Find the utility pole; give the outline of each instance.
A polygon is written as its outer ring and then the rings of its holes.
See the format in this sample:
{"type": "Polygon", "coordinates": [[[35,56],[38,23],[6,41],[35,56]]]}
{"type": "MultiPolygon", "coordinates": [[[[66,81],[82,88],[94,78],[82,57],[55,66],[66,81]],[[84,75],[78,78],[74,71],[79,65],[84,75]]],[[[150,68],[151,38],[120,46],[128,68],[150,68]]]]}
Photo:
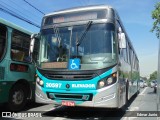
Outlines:
{"type": "Polygon", "coordinates": [[[159,45],[158,58],[158,65],[157,78],[157,111],[160,111],[160,39],[158,39],[159,41],[159,45]]]}

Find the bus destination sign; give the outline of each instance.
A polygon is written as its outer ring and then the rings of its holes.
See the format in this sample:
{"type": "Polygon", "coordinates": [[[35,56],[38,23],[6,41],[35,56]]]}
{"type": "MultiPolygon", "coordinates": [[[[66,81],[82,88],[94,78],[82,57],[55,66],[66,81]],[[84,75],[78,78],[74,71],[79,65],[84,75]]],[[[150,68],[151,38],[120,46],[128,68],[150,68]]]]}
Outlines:
{"type": "Polygon", "coordinates": [[[86,13],[88,14],[84,14],[78,15],[80,14],[73,16],[62,16],[53,18],[53,23],[58,23],[65,22],[74,21],[78,21],[82,20],[80,21],[91,19],[97,19],[97,13],[86,13]]]}
{"type": "Polygon", "coordinates": [[[105,19],[107,14],[107,10],[100,10],[96,11],[89,11],[77,12],[79,13],[75,12],[69,13],[57,15],[51,15],[44,18],[44,22],[43,22],[44,24],[42,25],[49,25],[59,23],[71,22],[76,21],[92,20],[97,19],[105,19]]]}

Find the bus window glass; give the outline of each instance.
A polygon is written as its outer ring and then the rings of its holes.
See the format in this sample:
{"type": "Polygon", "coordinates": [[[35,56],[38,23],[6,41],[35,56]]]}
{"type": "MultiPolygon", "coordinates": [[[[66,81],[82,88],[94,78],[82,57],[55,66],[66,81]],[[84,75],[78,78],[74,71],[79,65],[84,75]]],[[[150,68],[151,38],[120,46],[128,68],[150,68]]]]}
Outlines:
{"type": "Polygon", "coordinates": [[[127,43],[127,47],[128,59],[128,63],[131,64],[131,59],[130,48],[131,50],[129,43],[127,43]]]}
{"type": "Polygon", "coordinates": [[[133,51],[133,57],[132,66],[134,70],[135,67],[135,55],[133,51]]]}
{"type": "Polygon", "coordinates": [[[81,61],[81,69],[95,69],[102,68],[108,66],[110,66],[116,63],[116,51],[115,32],[114,25],[112,24],[93,24],[95,25],[91,25],[90,29],[87,32],[81,43],[78,47],[78,52],[77,50],[76,41],[81,38],[80,37],[83,33],[86,27],[85,25],[81,26],[72,26],[72,30],[70,27],[56,28],[54,28],[58,30],[50,29],[42,30],[42,34],[41,39],[42,39],[41,50],[41,63],[46,62],[68,62],[69,59],[72,59],[78,57],[81,61]],[[54,31],[59,31],[57,32],[54,31]],[[60,46],[58,45],[61,44],[60,46]]]}
{"type": "Polygon", "coordinates": [[[7,30],[4,26],[0,25],[0,60],[2,60],[3,55],[4,55],[6,43],[6,37],[7,33],[6,35],[7,31],[7,30]]]}
{"type": "MultiPolygon", "coordinates": [[[[127,53],[127,47],[125,48],[121,48],[122,50],[122,56],[124,60],[124,61],[128,62],[128,60],[127,56],[128,58],[127,53]]],[[[127,38],[127,37],[126,36],[126,38],[127,38]]],[[[127,44],[127,43],[126,42],[126,44],[127,44]]]]}
{"type": "Polygon", "coordinates": [[[127,62],[127,53],[126,48],[123,48],[122,50],[123,54],[122,52],[124,60],[127,62]]]}
{"type": "Polygon", "coordinates": [[[12,38],[11,49],[11,59],[17,61],[30,62],[29,53],[30,40],[30,36],[15,30],[14,30],[12,34],[12,38]]]}

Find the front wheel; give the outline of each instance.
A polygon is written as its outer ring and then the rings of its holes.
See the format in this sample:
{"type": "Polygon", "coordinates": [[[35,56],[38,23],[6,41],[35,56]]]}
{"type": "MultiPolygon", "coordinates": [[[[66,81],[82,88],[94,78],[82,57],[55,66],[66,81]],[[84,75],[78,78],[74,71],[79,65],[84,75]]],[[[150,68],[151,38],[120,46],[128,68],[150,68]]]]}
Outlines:
{"type": "Polygon", "coordinates": [[[27,101],[27,96],[26,92],[27,92],[25,88],[22,84],[17,84],[14,86],[13,87],[10,91],[8,105],[9,110],[14,111],[20,111],[25,105],[27,101]]]}

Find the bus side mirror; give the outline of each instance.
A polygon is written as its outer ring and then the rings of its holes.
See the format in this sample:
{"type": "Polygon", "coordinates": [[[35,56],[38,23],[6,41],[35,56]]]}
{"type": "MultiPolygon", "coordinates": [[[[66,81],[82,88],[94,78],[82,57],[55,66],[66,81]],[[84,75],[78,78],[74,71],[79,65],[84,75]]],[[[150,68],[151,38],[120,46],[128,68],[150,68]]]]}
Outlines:
{"type": "Polygon", "coordinates": [[[35,34],[32,34],[31,37],[30,46],[29,53],[30,57],[32,53],[33,53],[35,40],[35,34]]]}
{"type": "Polygon", "coordinates": [[[30,58],[32,58],[32,54],[34,49],[35,39],[38,39],[38,34],[32,34],[31,37],[30,45],[29,54],[30,58]]]}
{"type": "Polygon", "coordinates": [[[125,33],[119,33],[119,47],[120,49],[125,48],[126,48],[126,40],[125,33]]]}

